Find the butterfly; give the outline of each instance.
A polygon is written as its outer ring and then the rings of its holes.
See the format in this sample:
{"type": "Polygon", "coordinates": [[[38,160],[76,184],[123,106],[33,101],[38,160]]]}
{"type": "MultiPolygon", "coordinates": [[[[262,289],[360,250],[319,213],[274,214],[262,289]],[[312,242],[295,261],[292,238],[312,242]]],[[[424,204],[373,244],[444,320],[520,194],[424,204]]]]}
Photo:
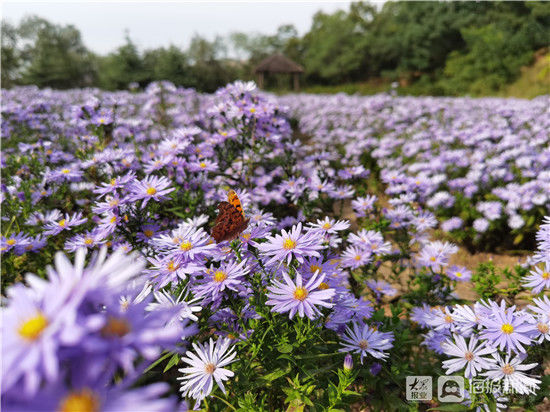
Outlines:
{"type": "Polygon", "coordinates": [[[245,219],[245,215],[240,200],[234,190],[230,190],[228,193],[228,202],[221,202],[218,206],[218,210],[219,212],[212,230],[211,234],[217,243],[227,240],[231,240],[238,236],[243,231],[247,228],[249,219],[245,219]]]}

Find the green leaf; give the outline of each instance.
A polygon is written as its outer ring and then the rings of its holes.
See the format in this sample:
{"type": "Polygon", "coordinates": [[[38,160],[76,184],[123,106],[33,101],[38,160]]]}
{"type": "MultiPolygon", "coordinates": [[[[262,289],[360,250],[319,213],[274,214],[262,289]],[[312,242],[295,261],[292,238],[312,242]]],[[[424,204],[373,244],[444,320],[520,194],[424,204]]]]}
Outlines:
{"type": "Polygon", "coordinates": [[[160,363],[167,358],[172,354],[172,352],[168,352],[151,364],[143,373],[145,373],[157,366],[160,363]]]}
{"type": "Polygon", "coordinates": [[[522,241],[524,237],[523,233],[518,234],[514,239],[513,242],[514,245],[517,245],[522,242],[522,241]]]}
{"type": "Polygon", "coordinates": [[[165,368],[162,373],[166,372],[178,363],[179,359],[179,357],[177,353],[171,357],[165,368]]]}
{"type": "Polygon", "coordinates": [[[277,346],[277,350],[281,353],[288,353],[292,352],[293,348],[293,347],[291,344],[287,343],[282,343],[277,346]]]}
{"type": "Polygon", "coordinates": [[[268,382],[271,382],[281,377],[285,376],[288,372],[288,370],[285,370],[279,369],[272,372],[263,376],[260,378],[268,382]]]}
{"type": "Polygon", "coordinates": [[[385,314],[384,309],[380,309],[374,313],[372,317],[372,320],[376,322],[380,322],[384,320],[385,314]]]}

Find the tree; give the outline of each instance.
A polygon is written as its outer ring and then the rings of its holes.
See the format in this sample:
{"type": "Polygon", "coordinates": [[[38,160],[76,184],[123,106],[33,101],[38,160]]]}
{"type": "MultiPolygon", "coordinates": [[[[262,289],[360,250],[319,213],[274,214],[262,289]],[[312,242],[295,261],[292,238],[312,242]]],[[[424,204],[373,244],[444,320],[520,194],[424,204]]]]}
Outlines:
{"type": "Polygon", "coordinates": [[[144,67],[142,59],[136,46],[130,38],[128,33],[126,33],[125,40],[125,44],[121,46],[116,50],[100,60],[99,83],[101,87],[112,90],[126,89],[130,83],[137,83],[144,87],[147,82],[147,74],[144,67]]]}
{"type": "Polygon", "coordinates": [[[192,65],[192,75],[194,82],[193,86],[199,90],[208,92],[212,92],[235,78],[234,75],[235,69],[229,65],[226,59],[227,48],[226,45],[221,37],[216,37],[212,42],[202,37],[195,35],[192,39],[187,54],[192,65]],[[225,64],[223,64],[225,58],[225,64]]]}
{"type": "Polygon", "coordinates": [[[66,88],[87,86],[93,84],[95,72],[91,54],[83,44],[80,33],[73,25],[62,26],[53,24],[39,17],[33,16],[23,20],[18,29],[21,39],[26,40],[26,44],[23,48],[21,54],[23,65],[20,82],[24,84],[34,84],[40,87],[66,88]]]}
{"type": "Polygon", "coordinates": [[[143,64],[147,81],[149,82],[157,80],[168,80],[176,85],[185,86],[191,86],[195,80],[192,78],[191,67],[186,54],[181,50],[172,44],[170,47],[154,49],[146,51],[143,56],[143,64]]]}
{"type": "Polygon", "coordinates": [[[348,13],[340,10],[331,15],[319,12],[314,17],[311,29],[304,37],[304,53],[303,62],[306,68],[308,77],[314,81],[321,81],[329,83],[335,83],[352,80],[360,76],[360,71],[363,55],[357,51],[357,45],[360,38],[360,33],[357,29],[357,24],[348,13]]]}
{"type": "Polygon", "coordinates": [[[1,28],[1,78],[2,88],[11,87],[15,82],[18,77],[21,61],[20,51],[18,48],[18,35],[16,27],[6,21],[2,21],[1,28]]]}
{"type": "Polygon", "coordinates": [[[521,67],[531,60],[533,52],[524,45],[513,41],[513,36],[498,28],[493,24],[478,28],[463,29],[462,33],[467,43],[467,50],[463,52],[453,51],[447,61],[444,72],[447,78],[443,83],[448,94],[461,94],[465,92],[469,92],[475,95],[498,91],[501,87],[510,82],[517,76],[521,67]]]}

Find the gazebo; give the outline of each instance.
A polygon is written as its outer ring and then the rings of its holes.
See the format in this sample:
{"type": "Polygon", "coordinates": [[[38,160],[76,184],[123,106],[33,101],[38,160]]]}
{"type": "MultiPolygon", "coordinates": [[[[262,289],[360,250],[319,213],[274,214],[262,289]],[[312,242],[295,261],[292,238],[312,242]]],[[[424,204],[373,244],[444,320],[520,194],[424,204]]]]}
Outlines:
{"type": "Polygon", "coordinates": [[[278,74],[291,74],[293,78],[293,86],[295,91],[299,90],[299,75],[305,71],[302,67],[285,56],[281,54],[274,54],[261,61],[256,67],[254,71],[257,76],[257,80],[259,88],[263,88],[264,84],[265,75],[269,73],[278,74]]]}

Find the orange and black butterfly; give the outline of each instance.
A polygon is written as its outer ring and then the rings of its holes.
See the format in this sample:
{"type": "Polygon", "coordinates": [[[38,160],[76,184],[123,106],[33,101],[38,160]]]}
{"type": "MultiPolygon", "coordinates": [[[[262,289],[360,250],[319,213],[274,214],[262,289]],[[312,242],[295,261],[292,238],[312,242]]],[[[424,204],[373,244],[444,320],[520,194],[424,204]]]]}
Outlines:
{"type": "Polygon", "coordinates": [[[221,202],[218,206],[218,210],[219,212],[212,230],[211,234],[217,243],[235,238],[243,231],[247,228],[249,219],[245,219],[244,211],[241,203],[236,193],[232,189],[228,193],[228,202],[221,202]]]}

